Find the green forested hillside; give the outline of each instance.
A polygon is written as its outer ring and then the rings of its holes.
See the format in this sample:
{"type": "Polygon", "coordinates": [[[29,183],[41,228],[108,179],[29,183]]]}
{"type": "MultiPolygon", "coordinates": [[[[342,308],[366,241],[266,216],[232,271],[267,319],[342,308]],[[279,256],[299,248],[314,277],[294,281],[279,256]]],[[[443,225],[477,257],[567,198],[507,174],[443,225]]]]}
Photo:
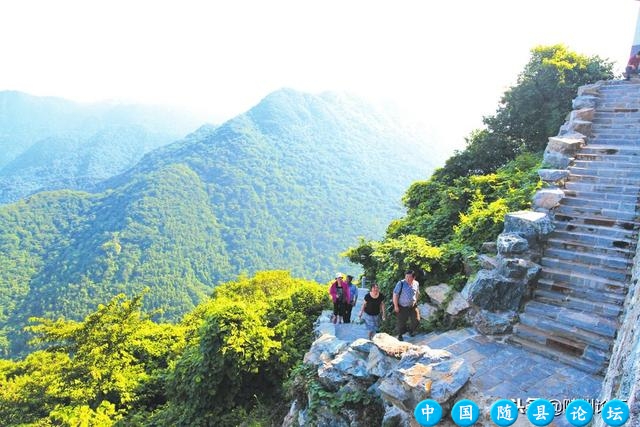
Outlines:
{"type": "Polygon", "coordinates": [[[104,103],[83,105],[59,98],[38,97],[15,91],[0,91],[0,203],[8,203],[39,191],[61,189],[89,190],[98,182],[122,172],[136,163],[146,152],[179,139],[199,123],[197,119],[181,112],[152,107],[104,103]]]}
{"type": "Polygon", "coordinates": [[[176,319],[191,309],[209,292],[214,281],[232,274],[218,225],[201,182],[191,170],[175,164],[148,176],[151,181],[133,181],[118,190],[95,196],[84,193],[65,192],[43,193],[0,210],[0,256],[3,264],[12,266],[0,272],[0,283],[7,284],[2,293],[3,325],[14,333],[10,335],[15,342],[16,329],[32,316],[77,318],[93,310],[100,301],[106,301],[119,292],[136,293],[149,286],[147,306],[158,310],[156,317],[160,319],[176,319]]]}
{"type": "Polygon", "coordinates": [[[218,283],[245,273],[281,268],[301,277],[325,280],[338,268],[350,268],[338,255],[359,236],[370,238],[380,237],[387,223],[400,213],[400,195],[414,179],[428,176],[438,157],[432,154],[427,161],[419,154],[426,149],[398,123],[364,103],[345,96],[329,94],[315,96],[284,89],[268,96],[258,106],[217,128],[203,127],[181,141],[149,153],[135,168],[104,183],[95,194],[64,191],[37,194],[19,202],[0,208],[0,254],[12,267],[0,271],[0,326],[6,339],[12,342],[12,354],[24,349],[24,339],[18,331],[30,316],[81,318],[105,300],[123,291],[129,295],[150,287],[144,306],[157,311],[156,319],[174,320],[189,310],[218,283]]]}

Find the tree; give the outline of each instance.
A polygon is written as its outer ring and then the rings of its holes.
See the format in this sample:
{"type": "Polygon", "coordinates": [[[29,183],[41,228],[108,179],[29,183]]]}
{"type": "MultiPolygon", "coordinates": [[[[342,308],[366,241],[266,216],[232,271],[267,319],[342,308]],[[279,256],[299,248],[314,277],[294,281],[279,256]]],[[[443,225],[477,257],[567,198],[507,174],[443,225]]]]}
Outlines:
{"type": "Polygon", "coordinates": [[[499,134],[524,144],[526,151],[535,152],[543,150],[546,146],[547,138],[556,134],[571,108],[571,102],[580,86],[602,80],[611,79],[613,63],[596,56],[588,57],[571,51],[564,45],[559,44],[551,46],[538,46],[532,49],[530,60],[519,76],[517,85],[506,91],[495,115],[483,120],[491,132],[499,134]]]}
{"type": "Polygon", "coordinates": [[[539,46],[532,49],[530,60],[518,77],[517,84],[505,92],[495,115],[483,118],[486,129],[474,131],[468,139],[466,149],[457,152],[447,160],[445,167],[436,171],[433,176],[450,186],[457,177],[492,173],[523,152],[541,152],[546,146],[548,137],[556,135],[572,105],[572,100],[576,95],[580,86],[613,77],[613,63],[596,56],[589,57],[572,52],[564,45],[559,44],[551,46],[539,46]]]}
{"type": "Polygon", "coordinates": [[[188,425],[192,426],[237,425],[246,420],[261,404],[270,406],[270,412],[274,419],[279,418],[283,394],[282,385],[291,368],[301,361],[313,338],[313,322],[329,302],[326,289],[313,282],[293,278],[285,271],[258,272],[254,278],[241,277],[236,281],[217,286],[211,300],[200,305],[183,322],[191,331],[189,345],[167,378],[168,402],[152,419],[152,425],[188,425]]]}
{"type": "Polygon", "coordinates": [[[33,353],[22,361],[0,364],[0,418],[8,425],[40,422],[52,422],[56,425],[110,426],[134,408],[152,409],[167,400],[151,387],[145,387],[151,382],[157,382],[173,357],[182,352],[185,343],[183,330],[181,326],[153,323],[141,312],[142,296],[126,299],[125,295],[119,295],[105,305],[101,305],[82,322],[63,320],[33,319],[29,328],[36,336],[35,340],[44,349],[33,353]]]}

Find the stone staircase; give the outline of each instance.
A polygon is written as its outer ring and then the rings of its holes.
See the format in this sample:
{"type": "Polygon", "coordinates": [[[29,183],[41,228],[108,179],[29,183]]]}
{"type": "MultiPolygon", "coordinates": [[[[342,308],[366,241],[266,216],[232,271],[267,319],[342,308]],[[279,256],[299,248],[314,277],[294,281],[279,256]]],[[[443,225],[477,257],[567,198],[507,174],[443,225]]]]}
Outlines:
{"type": "Polygon", "coordinates": [[[510,340],[532,351],[569,364],[591,373],[603,374],[608,363],[625,297],[631,278],[632,263],[638,240],[638,197],[640,193],[640,80],[630,82],[618,81],[605,82],[600,88],[589,138],[586,145],[579,149],[571,165],[564,189],[564,197],[553,212],[555,229],[546,242],[541,260],[542,270],[532,299],[527,303],[510,340]]]}

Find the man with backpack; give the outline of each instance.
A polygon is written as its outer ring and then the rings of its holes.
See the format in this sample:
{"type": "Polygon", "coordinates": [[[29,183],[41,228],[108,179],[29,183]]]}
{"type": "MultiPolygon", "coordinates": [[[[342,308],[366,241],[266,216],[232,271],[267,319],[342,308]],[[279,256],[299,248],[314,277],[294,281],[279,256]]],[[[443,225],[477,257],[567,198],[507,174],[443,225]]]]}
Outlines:
{"type": "Polygon", "coordinates": [[[333,302],[333,315],[331,319],[332,323],[343,323],[343,318],[346,304],[350,301],[350,292],[349,285],[344,281],[341,273],[336,273],[336,279],[330,286],[329,292],[333,302]]]}
{"type": "Polygon", "coordinates": [[[416,330],[418,325],[418,317],[417,304],[419,293],[419,283],[415,278],[415,274],[413,270],[407,270],[405,273],[405,279],[398,282],[393,291],[393,300],[394,310],[397,315],[397,328],[398,340],[403,341],[403,335],[406,330],[406,323],[410,319],[410,327],[409,332],[410,336],[414,336],[416,330]]]}

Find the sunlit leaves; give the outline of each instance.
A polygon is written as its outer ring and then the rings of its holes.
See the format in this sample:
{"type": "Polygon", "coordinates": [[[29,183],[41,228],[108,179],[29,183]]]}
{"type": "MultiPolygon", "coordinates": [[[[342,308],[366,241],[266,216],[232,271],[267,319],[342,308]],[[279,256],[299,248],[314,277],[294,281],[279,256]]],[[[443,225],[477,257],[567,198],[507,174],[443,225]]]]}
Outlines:
{"type": "Polygon", "coordinates": [[[15,420],[16,424],[47,420],[63,425],[108,426],[135,407],[154,404],[155,395],[145,388],[146,384],[157,380],[157,376],[170,365],[171,360],[185,348],[183,327],[171,325],[162,325],[151,322],[141,311],[141,295],[130,300],[120,295],[105,305],[101,305],[81,322],[63,320],[32,319],[33,325],[28,328],[35,334],[37,343],[46,350],[31,353],[24,361],[0,363],[0,420],[15,420]]]}
{"type": "Polygon", "coordinates": [[[313,322],[329,300],[325,289],[312,282],[293,278],[285,271],[258,272],[254,278],[244,277],[217,287],[211,300],[200,305],[185,320],[185,325],[194,332],[193,339],[169,376],[168,388],[169,402],[158,415],[163,424],[182,423],[193,425],[206,425],[212,419],[218,420],[216,425],[224,425],[225,421],[220,418],[223,414],[239,414],[243,408],[249,410],[256,404],[256,395],[267,401],[278,398],[282,393],[281,386],[286,375],[291,367],[302,358],[312,339],[313,322]]]}

